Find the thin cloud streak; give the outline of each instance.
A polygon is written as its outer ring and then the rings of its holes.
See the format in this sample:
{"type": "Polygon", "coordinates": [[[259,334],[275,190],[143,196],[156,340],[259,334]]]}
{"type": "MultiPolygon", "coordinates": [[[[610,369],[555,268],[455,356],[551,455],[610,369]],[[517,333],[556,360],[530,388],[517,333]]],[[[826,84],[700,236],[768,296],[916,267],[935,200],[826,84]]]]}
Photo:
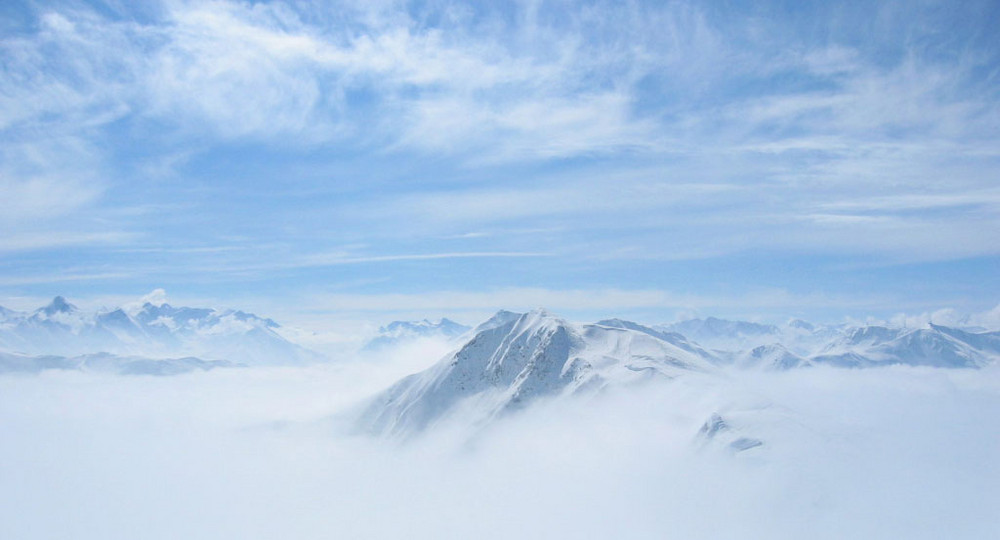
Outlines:
{"type": "Polygon", "coordinates": [[[857,298],[822,295],[799,295],[782,290],[761,291],[739,296],[715,296],[677,293],[659,289],[634,290],[604,289],[559,290],[538,288],[515,287],[482,292],[446,290],[411,294],[404,293],[370,294],[315,294],[310,305],[310,311],[367,311],[374,312],[397,311],[478,310],[514,309],[527,310],[542,307],[558,310],[619,310],[639,308],[700,309],[752,306],[763,308],[782,308],[808,306],[847,308],[874,308],[880,306],[884,298],[862,297],[857,298]]]}
{"type": "Polygon", "coordinates": [[[10,287],[13,286],[43,284],[54,284],[72,282],[106,281],[130,278],[135,277],[130,274],[119,272],[109,272],[105,273],[83,274],[65,274],[41,276],[13,277],[6,277],[0,276],[0,286],[10,287]]]}
{"type": "Polygon", "coordinates": [[[475,258],[513,258],[536,257],[546,257],[552,255],[544,253],[522,252],[456,252],[452,253],[410,254],[352,257],[342,257],[338,255],[327,256],[321,255],[307,257],[295,265],[295,267],[306,266],[332,266],[350,264],[360,264],[378,262],[412,261],[450,259],[475,258]]]}
{"type": "Polygon", "coordinates": [[[6,238],[0,238],[0,252],[20,252],[35,251],[74,246],[88,246],[109,245],[116,246],[131,242],[139,236],[134,233],[120,232],[83,232],[64,230],[47,230],[49,231],[26,232],[11,232],[6,238]]]}

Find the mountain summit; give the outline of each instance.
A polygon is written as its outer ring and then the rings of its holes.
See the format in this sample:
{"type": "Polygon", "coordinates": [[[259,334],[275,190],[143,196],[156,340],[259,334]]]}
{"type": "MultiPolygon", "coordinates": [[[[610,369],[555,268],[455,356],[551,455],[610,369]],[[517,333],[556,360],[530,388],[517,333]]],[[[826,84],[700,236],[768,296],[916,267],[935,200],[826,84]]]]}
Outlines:
{"type": "Polygon", "coordinates": [[[76,307],[66,301],[66,299],[62,296],[57,296],[46,306],[39,309],[39,312],[43,313],[48,316],[52,316],[58,313],[70,313],[76,311],[76,307]]]}
{"type": "Polygon", "coordinates": [[[711,364],[698,355],[646,333],[632,329],[591,324],[572,324],[542,309],[523,314],[498,313],[459,349],[425,371],[406,377],[372,401],[360,417],[360,429],[373,433],[400,436],[410,435],[446,418],[462,415],[474,423],[480,423],[507,412],[518,409],[543,397],[570,394],[657,378],[671,378],[684,373],[713,370],[711,364]]]}

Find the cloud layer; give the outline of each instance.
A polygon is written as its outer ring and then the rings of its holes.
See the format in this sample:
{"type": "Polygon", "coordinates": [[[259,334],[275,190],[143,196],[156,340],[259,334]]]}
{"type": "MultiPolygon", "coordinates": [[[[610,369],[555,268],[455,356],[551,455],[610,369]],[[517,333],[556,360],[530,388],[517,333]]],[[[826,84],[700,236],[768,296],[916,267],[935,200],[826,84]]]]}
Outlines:
{"type": "Polygon", "coordinates": [[[996,370],[809,370],[779,374],[749,374],[713,382],[688,380],[588,400],[544,405],[503,422],[469,442],[466,434],[438,433],[406,447],[336,435],[327,419],[416,366],[366,362],[319,369],[226,370],[172,378],[141,377],[119,378],[74,373],[30,378],[0,377],[0,421],[8,435],[0,445],[0,530],[6,537],[145,538],[327,538],[331,535],[376,538],[613,536],[650,539],[673,533],[689,538],[905,537],[909,538],[988,537],[998,524],[990,503],[997,494],[996,469],[989,466],[994,452],[1000,391],[996,370]],[[706,417],[719,410],[751,427],[768,445],[739,455],[700,446],[694,436],[706,417]]]}

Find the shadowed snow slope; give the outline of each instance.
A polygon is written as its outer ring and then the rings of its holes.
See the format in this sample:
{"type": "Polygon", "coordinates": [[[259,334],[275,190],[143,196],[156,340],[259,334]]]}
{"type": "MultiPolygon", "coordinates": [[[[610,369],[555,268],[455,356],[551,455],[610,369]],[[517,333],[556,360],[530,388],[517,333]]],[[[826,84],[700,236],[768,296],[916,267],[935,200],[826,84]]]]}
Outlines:
{"type": "Polygon", "coordinates": [[[660,377],[670,378],[689,371],[710,371],[712,365],[699,355],[648,333],[634,329],[593,324],[581,325],[569,323],[541,309],[517,316],[504,311],[477,328],[478,332],[465,345],[427,370],[405,378],[372,401],[359,419],[361,429],[375,434],[404,435],[415,433],[444,418],[458,416],[475,423],[486,421],[504,412],[522,407],[539,398],[574,393],[587,389],[596,390],[612,384],[619,385],[660,377]]]}

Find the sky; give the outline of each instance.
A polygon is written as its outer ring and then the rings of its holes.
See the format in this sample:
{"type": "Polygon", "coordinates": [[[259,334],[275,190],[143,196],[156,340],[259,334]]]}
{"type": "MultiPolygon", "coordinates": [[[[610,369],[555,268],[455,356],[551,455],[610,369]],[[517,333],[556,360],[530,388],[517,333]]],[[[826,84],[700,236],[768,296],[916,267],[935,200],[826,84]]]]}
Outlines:
{"type": "Polygon", "coordinates": [[[164,288],[174,303],[251,309],[285,321],[449,315],[469,323],[492,310],[543,307],[579,317],[631,316],[655,323],[693,314],[772,320],[795,316],[821,321],[952,308],[965,312],[989,311],[1000,303],[1000,46],[996,33],[1000,3],[987,1],[773,2],[451,2],[7,1],[0,8],[0,305],[24,309],[61,293],[82,304],[111,304],[164,288]]]}

